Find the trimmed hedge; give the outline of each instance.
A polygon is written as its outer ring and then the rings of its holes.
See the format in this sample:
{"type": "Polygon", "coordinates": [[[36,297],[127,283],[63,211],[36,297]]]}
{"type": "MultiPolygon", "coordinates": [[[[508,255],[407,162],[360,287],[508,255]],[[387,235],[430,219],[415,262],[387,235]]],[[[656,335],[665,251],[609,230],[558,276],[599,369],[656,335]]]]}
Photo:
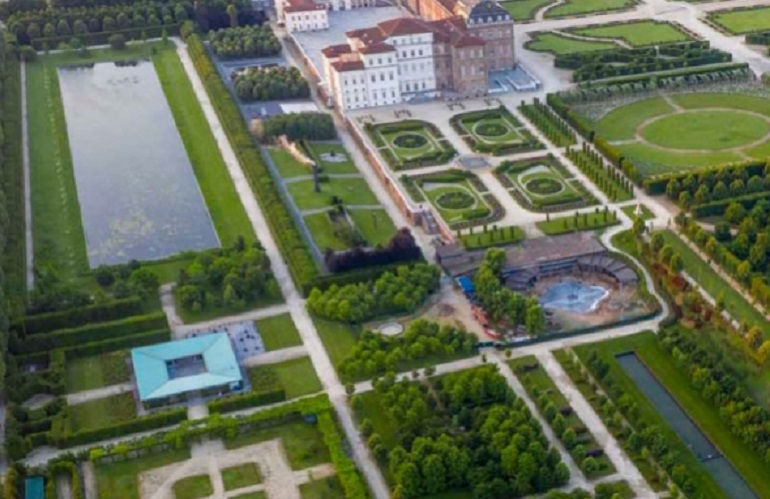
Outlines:
{"type": "Polygon", "coordinates": [[[142,310],[142,303],[138,296],[102,304],[97,304],[79,308],[56,312],[27,316],[20,322],[12,325],[11,329],[24,332],[28,335],[81,326],[88,323],[111,321],[141,314],[142,310]]]}
{"type": "Polygon", "coordinates": [[[135,347],[144,346],[170,341],[171,335],[169,328],[164,328],[133,335],[117,338],[112,340],[87,343],[73,347],[63,349],[67,360],[78,358],[135,347]]]}
{"type": "Polygon", "coordinates": [[[668,183],[672,180],[682,180],[691,175],[696,177],[707,172],[715,172],[724,168],[728,168],[747,169],[747,176],[759,175],[763,174],[765,166],[765,161],[752,160],[742,163],[738,163],[731,165],[722,165],[698,169],[667,173],[644,180],[643,186],[647,193],[651,195],[656,195],[665,194],[668,183]]]}
{"type": "Polygon", "coordinates": [[[75,38],[79,38],[85,46],[100,45],[105,45],[109,44],[109,38],[114,35],[120,35],[124,36],[126,40],[142,40],[142,32],[147,39],[162,37],[164,28],[168,36],[178,36],[182,23],[177,23],[164,26],[148,26],[140,28],[133,28],[104,32],[86,33],[52,37],[48,38],[38,38],[31,41],[32,47],[39,52],[48,49],[57,49],[60,44],[64,43],[68,44],[75,38]]]}
{"type": "Polygon", "coordinates": [[[208,403],[209,412],[213,414],[218,414],[280,402],[286,400],[286,395],[283,387],[279,387],[264,391],[255,391],[216,399],[208,403]]]}
{"type": "Polygon", "coordinates": [[[762,200],[770,198],[770,192],[766,191],[715,201],[691,207],[691,215],[695,218],[701,218],[715,216],[722,216],[725,212],[728,206],[733,203],[739,203],[748,211],[752,209],[756,203],[762,200]]]}
{"type": "Polygon", "coordinates": [[[302,290],[319,275],[319,270],[307,245],[295,224],[289,211],[283,202],[279,191],[238,109],[209,56],[199,36],[194,34],[186,38],[188,51],[238,159],[269,225],[272,234],[287,264],[295,284],[302,290]]]}
{"type": "Polygon", "coordinates": [[[10,349],[15,354],[24,354],[59,348],[70,347],[85,343],[101,341],[123,337],[129,337],[134,333],[167,328],[168,324],[164,313],[160,312],[152,314],[131,317],[110,322],[90,324],[77,328],[59,330],[49,333],[32,335],[25,337],[12,336],[10,343],[10,349]]]}

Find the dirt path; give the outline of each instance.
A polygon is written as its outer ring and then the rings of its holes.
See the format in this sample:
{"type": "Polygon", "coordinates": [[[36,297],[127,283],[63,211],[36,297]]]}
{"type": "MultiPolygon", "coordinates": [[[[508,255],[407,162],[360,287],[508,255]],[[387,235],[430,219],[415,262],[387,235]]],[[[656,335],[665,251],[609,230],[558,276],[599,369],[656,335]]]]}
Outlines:
{"type": "Polygon", "coordinates": [[[90,461],[83,461],[81,466],[83,477],[83,482],[85,493],[85,499],[99,499],[97,491],[96,477],[94,472],[93,465],[90,461]]]}
{"type": "Polygon", "coordinates": [[[68,476],[64,475],[60,475],[56,477],[56,481],[57,499],[73,499],[73,493],[70,480],[68,476]]]}

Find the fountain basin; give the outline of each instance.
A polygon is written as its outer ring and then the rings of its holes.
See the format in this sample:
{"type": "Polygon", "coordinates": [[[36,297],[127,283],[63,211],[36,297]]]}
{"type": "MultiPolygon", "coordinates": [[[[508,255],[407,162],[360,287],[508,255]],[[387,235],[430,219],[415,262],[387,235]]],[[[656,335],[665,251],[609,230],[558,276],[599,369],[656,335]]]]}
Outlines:
{"type": "Polygon", "coordinates": [[[575,313],[589,313],[595,311],[598,307],[602,300],[608,296],[610,290],[598,285],[588,284],[574,280],[566,280],[554,284],[548,287],[543,294],[539,297],[539,301],[544,308],[562,310],[575,313]]]}

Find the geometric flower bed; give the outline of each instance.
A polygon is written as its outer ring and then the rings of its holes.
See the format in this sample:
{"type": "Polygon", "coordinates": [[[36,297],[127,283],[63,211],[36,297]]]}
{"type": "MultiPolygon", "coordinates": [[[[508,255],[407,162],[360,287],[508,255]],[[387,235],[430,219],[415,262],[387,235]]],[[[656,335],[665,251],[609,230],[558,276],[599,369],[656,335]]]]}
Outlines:
{"type": "Polygon", "coordinates": [[[487,153],[497,156],[540,149],[544,147],[533,136],[503,105],[496,109],[469,112],[453,116],[450,120],[450,124],[466,143],[476,152],[487,153]]]}
{"type": "Polygon", "coordinates": [[[478,225],[493,223],[501,219],[504,215],[504,210],[493,194],[489,193],[485,185],[472,173],[460,170],[450,170],[431,174],[404,176],[401,179],[407,191],[414,201],[419,203],[429,201],[444,220],[453,230],[462,229],[478,225]]]}
{"type": "Polygon", "coordinates": [[[544,211],[551,212],[582,208],[593,204],[597,201],[578,180],[573,178],[569,171],[553,157],[549,156],[514,162],[506,161],[495,169],[495,175],[521,206],[530,211],[544,211]]]}
{"type": "Polygon", "coordinates": [[[456,155],[456,151],[435,126],[429,123],[418,120],[408,120],[399,122],[374,125],[367,123],[365,129],[382,156],[393,170],[400,170],[445,164],[456,155]]]}

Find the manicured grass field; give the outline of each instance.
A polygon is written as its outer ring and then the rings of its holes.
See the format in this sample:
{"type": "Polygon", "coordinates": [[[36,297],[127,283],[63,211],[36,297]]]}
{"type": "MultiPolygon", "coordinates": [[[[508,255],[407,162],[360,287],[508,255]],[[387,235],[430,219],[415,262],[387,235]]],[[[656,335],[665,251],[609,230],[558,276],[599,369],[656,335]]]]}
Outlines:
{"type": "Polygon", "coordinates": [[[582,199],[578,192],[555,170],[545,167],[540,167],[536,167],[517,173],[508,173],[509,178],[518,186],[520,192],[524,194],[534,206],[550,206],[580,201],[582,199]]]}
{"type": "Polygon", "coordinates": [[[466,180],[458,182],[442,183],[436,183],[428,189],[423,189],[423,191],[433,205],[447,223],[459,222],[467,220],[467,215],[474,210],[481,208],[486,208],[486,205],[472,185],[466,180]],[[469,206],[462,208],[451,207],[447,200],[452,196],[462,196],[468,200],[469,206]]]}
{"type": "Polygon", "coordinates": [[[759,6],[758,7],[738,10],[714,11],[709,13],[708,18],[731,33],[738,35],[750,32],[770,29],[770,6],[759,6]]]}
{"type": "Polygon", "coordinates": [[[514,0],[510,1],[504,1],[499,4],[506,9],[514,19],[514,22],[520,22],[534,19],[537,11],[546,6],[552,4],[556,0],[514,0]]]}
{"type": "Polygon", "coordinates": [[[232,449],[280,438],[285,449],[288,460],[293,470],[300,470],[329,462],[330,458],[328,450],[323,441],[322,435],[315,425],[301,421],[293,421],[279,426],[264,428],[240,434],[233,439],[225,439],[225,444],[228,449],[232,449]]]}
{"type": "MultiPolygon", "coordinates": [[[[656,217],[649,209],[645,204],[641,204],[641,211],[640,218],[644,221],[650,220],[656,217]]],[[[626,206],[621,209],[627,216],[633,220],[636,218],[637,205],[635,204],[633,205],[626,206]]]]}
{"type": "Polygon", "coordinates": [[[265,348],[270,351],[301,345],[302,341],[298,331],[290,315],[288,313],[256,321],[256,325],[263,341],[265,348]]]}
{"type": "MultiPolygon", "coordinates": [[[[544,395],[560,410],[571,407],[570,403],[558,388],[555,383],[534,356],[526,356],[507,362],[534,402],[538,405],[538,410],[543,413],[542,409],[537,400],[544,395]],[[538,368],[531,369],[534,364],[538,368]]],[[[605,453],[595,459],[599,465],[599,469],[590,474],[586,473],[587,478],[591,479],[611,474],[617,471],[605,453]]],[[[575,429],[587,427],[574,411],[564,416],[565,427],[575,429]]],[[[579,437],[580,444],[584,445],[587,451],[600,448],[590,430],[579,437]]],[[[576,463],[580,466],[580,462],[576,463]]]]}
{"type": "Polygon", "coordinates": [[[345,250],[350,248],[350,244],[336,235],[334,225],[326,212],[308,214],[303,217],[305,223],[315,243],[321,252],[331,249],[337,251],[345,250]]]}
{"type": "Polygon", "coordinates": [[[125,393],[93,400],[82,404],[67,406],[67,423],[70,431],[74,432],[97,429],[132,420],[136,417],[136,405],[132,393],[125,393]]]}
{"type": "Polygon", "coordinates": [[[349,153],[341,144],[321,143],[315,143],[309,142],[308,144],[316,162],[322,169],[322,173],[333,174],[359,173],[349,153]],[[347,160],[339,162],[331,160],[326,155],[333,155],[337,158],[341,158],[344,156],[347,160]]]}
{"type": "Polygon", "coordinates": [[[354,223],[356,228],[370,246],[374,246],[387,244],[395,234],[397,229],[385,209],[360,209],[350,208],[348,213],[354,223]]]}
{"type": "Polygon", "coordinates": [[[636,4],[635,0],[566,0],[564,4],[552,8],[547,11],[545,17],[547,18],[566,17],[592,13],[606,12],[620,10],[628,8],[636,4]]]}
{"type": "Polygon", "coordinates": [[[320,193],[316,193],[313,179],[287,183],[287,188],[299,210],[307,210],[330,207],[333,196],[339,197],[345,204],[354,205],[378,205],[379,202],[363,178],[331,178],[327,181],[320,183],[320,193]]]}
{"type": "Polygon", "coordinates": [[[276,148],[269,148],[269,154],[276,166],[280,174],[284,178],[288,178],[304,176],[311,176],[312,172],[310,168],[300,163],[287,151],[276,147],[276,148]]]}
{"type": "Polygon", "coordinates": [[[355,409],[356,417],[359,423],[365,419],[370,419],[374,432],[381,436],[384,445],[389,448],[396,446],[399,442],[398,438],[399,430],[393,423],[387,412],[386,408],[382,406],[380,399],[374,391],[369,391],[354,395],[360,398],[362,402],[359,408],[355,409]]]}
{"type": "Polygon", "coordinates": [[[92,356],[70,359],[66,365],[66,385],[68,394],[121,383],[128,382],[130,377],[130,369],[128,363],[128,353],[124,351],[116,351],[92,356]]]}
{"type": "Polygon", "coordinates": [[[230,491],[262,483],[263,479],[259,468],[256,463],[246,463],[244,464],[235,466],[221,470],[221,474],[223,481],[225,490],[230,491]]]}
{"type": "Polygon", "coordinates": [[[172,43],[166,49],[158,51],[153,61],[176,124],[205,200],[216,230],[222,245],[229,246],[240,236],[246,238],[247,243],[255,239],[254,232],[227,169],[211,130],[179,58],[172,43]]]}
{"type": "Polygon", "coordinates": [[[507,227],[502,227],[495,230],[491,229],[487,231],[463,235],[461,238],[461,242],[467,249],[485,248],[489,247],[515,243],[524,240],[526,237],[524,230],[519,227],[511,226],[507,227]]]}
{"type": "Polygon", "coordinates": [[[189,449],[175,450],[157,454],[151,454],[138,458],[107,464],[95,464],[95,472],[98,497],[108,497],[112,499],[140,499],[138,480],[140,473],[156,468],[190,459],[189,449]]]}
{"type": "Polygon", "coordinates": [[[183,308],[175,294],[177,312],[185,324],[189,324],[208,321],[221,317],[243,313],[247,311],[280,303],[284,302],[282,296],[276,297],[263,297],[243,304],[239,306],[223,306],[217,307],[213,306],[207,307],[199,311],[195,311],[183,308]]]}
{"type": "Polygon", "coordinates": [[[692,37],[671,23],[659,22],[646,20],[642,21],[634,21],[618,24],[611,24],[571,30],[574,34],[599,38],[620,39],[634,47],[689,41],[692,37]]]}
{"type": "Polygon", "coordinates": [[[456,117],[466,133],[470,135],[478,142],[488,144],[514,144],[524,141],[524,136],[517,130],[523,126],[511,115],[505,110],[492,110],[485,113],[483,118],[479,119],[479,112],[466,113],[467,119],[460,115],[456,117]]]}
{"type": "Polygon", "coordinates": [[[613,212],[608,212],[606,218],[604,212],[601,211],[597,213],[578,214],[577,218],[573,215],[556,218],[552,218],[548,221],[537,222],[536,224],[539,229],[547,235],[556,235],[576,231],[596,230],[621,223],[613,212]]]}
{"type": "Polygon", "coordinates": [[[592,52],[604,50],[617,49],[618,45],[610,41],[606,42],[587,40],[578,40],[562,36],[556,33],[546,32],[541,32],[534,35],[533,39],[526,43],[525,47],[529,50],[541,52],[548,52],[557,55],[592,52]]]}
{"type": "Polygon", "coordinates": [[[360,329],[343,323],[334,322],[314,317],[313,316],[312,320],[328,354],[332,363],[336,368],[342,360],[348,356],[358,340],[360,329]]]}
{"type": "Polygon", "coordinates": [[[321,391],[322,387],[321,383],[317,376],[314,368],[312,362],[308,356],[270,365],[275,371],[281,383],[285,390],[287,399],[303,396],[321,391]]]}
{"type": "MultiPolygon", "coordinates": [[[[590,346],[602,352],[606,358],[617,353],[631,349],[642,359],[658,380],[678,402],[682,408],[695,423],[710,439],[756,492],[761,497],[770,497],[770,484],[767,480],[767,466],[757,457],[755,453],[732,434],[720,418],[719,411],[715,409],[701,396],[700,391],[691,384],[684,373],[676,365],[672,357],[659,346],[658,341],[653,334],[647,333],[623,339],[610,341],[590,346]]],[[[579,347],[579,351],[586,351],[588,347],[579,347]]],[[[650,405],[651,410],[658,411],[650,405]]]]}
{"type": "Polygon", "coordinates": [[[616,145],[637,167],[641,174],[649,176],[676,170],[712,166],[745,160],[745,155],[758,159],[766,158],[770,151],[770,99],[755,95],[718,93],[673,94],[670,99],[686,112],[675,113],[675,109],[661,97],[647,99],[619,107],[606,114],[596,125],[597,133],[608,141],[625,141],[616,145]]]}
{"type": "Polygon", "coordinates": [[[260,491],[256,491],[258,492],[254,492],[235,496],[234,495],[232,499],[269,499],[265,493],[266,492],[260,491]]]}
{"type": "Polygon", "coordinates": [[[313,480],[300,486],[300,491],[302,499],[336,499],[344,497],[344,491],[338,478],[334,475],[320,480],[313,480]]]}
{"type": "Polygon", "coordinates": [[[176,499],[198,499],[212,495],[214,491],[209,475],[197,475],[184,478],[173,484],[173,489],[176,499]]]}

